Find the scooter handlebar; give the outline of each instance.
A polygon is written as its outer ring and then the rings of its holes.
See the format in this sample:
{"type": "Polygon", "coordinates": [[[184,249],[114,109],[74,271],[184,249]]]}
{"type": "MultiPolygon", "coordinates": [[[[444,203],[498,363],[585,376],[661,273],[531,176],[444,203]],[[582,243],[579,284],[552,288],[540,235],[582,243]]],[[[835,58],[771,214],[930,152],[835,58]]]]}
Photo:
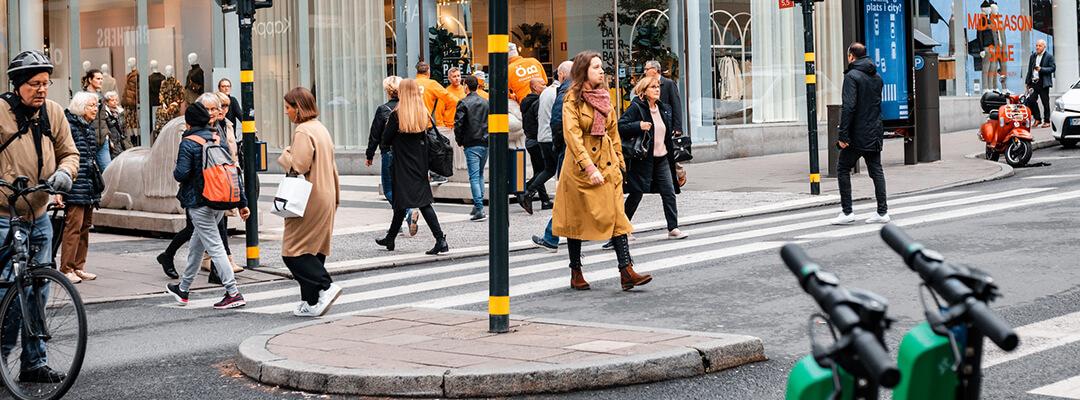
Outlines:
{"type": "Polygon", "coordinates": [[[897,226],[889,224],[882,228],[880,234],[882,238],[896,253],[900,255],[909,266],[911,266],[911,260],[910,256],[917,250],[918,243],[897,226]]]}
{"type": "Polygon", "coordinates": [[[857,328],[851,333],[854,335],[852,344],[862,363],[872,379],[882,386],[888,388],[893,388],[899,383],[900,377],[900,373],[895,362],[893,362],[888,353],[873,333],[857,328]]]}
{"type": "Polygon", "coordinates": [[[990,310],[988,306],[984,302],[971,300],[968,303],[969,310],[974,326],[1001,349],[1007,351],[1012,351],[1018,346],[1019,342],[1018,336],[1006,322],[990,310]]]}
{"type": "Polygon", "coordinates": [[[799,245],[791,243],[784,245],[781,249],[781,257],[791,272],[796,275],[801,283],[808,272],[808,268],[816,267],[817,265],[806,253],[799,245]]]}

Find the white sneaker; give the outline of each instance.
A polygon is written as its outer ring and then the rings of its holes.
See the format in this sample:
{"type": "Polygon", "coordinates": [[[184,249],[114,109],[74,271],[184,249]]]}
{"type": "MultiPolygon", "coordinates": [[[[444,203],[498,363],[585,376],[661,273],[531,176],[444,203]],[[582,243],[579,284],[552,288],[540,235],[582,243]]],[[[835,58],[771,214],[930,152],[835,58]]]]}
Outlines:
{"type": "Polygon", "coordinates": [[[296,310],[293,311],[294,316],[303,317],[316,317],[320,315],[316,311],[317,304],[316,306],[312,306],[308,304],[304,301],[301,301],[296,310]]]}
{"type": "Polygon", "coordinates": [[[676,229],[671,230],[668,235],[668,239],[678,240],[687,238],[689,234],[683,233],[680,229],[676,228],[676,229]]]}
{"type": "Polygon", "coordinates": [[[324,314],[329,308],[338,298],[341,295],[342,289],[340,286],[335,283],[331,283],[330,287],[326,290],[320,291],[319,304],[326,304],[325,308],[320,315],[324,314]]]}
{"type": "Polygon", "coordinates": [[[836,218],[832,219],[830,223],[833,225],[848,225],[854,223],[857,219],[854,213],[848,214],[844,214],[842,211],[836,218]]]}
{"type": "Polygon", "coordinates": [[[875,214],[871,217],[865,220],[865,223],[870,224],[878,223],[883,224],[889,223],[891,221],[891,217],[887,214],[881,215],[875,214]]]}

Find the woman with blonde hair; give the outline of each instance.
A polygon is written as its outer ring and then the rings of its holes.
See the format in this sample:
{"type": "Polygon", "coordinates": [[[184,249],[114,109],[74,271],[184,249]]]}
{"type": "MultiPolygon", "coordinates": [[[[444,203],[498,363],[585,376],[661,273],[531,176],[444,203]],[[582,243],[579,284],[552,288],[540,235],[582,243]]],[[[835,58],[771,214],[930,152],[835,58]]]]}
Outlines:
{"type": "Polygon", "coordinates": [[[296,126],[290,145],[284,149],[277,161],[283,170],[303,176],[312,186],[303,217],[286,219],[281,253],[283,261],[299,284],[302,299],[293,315],[305,317],[317,317],[325,314],[341,292],[341,287],[333,282],[325,267],[325,260],[330,254],[332,235],[336,210],[340,202],[340,189],[339,176],[336,166],[332,138],[326,127],[317,119],[319,113],[315,98],[307,88],[296,87],[284,95],[285,111],[289,118],[296,126]]]}
{"type": "Polygon", "coordinates": [[[554,235],[567,237],[571,272],[571,288],[585,290],[590,288],[582,273],[581,246],[583,240],[611,240],[616,250],[623,291],[649,283],[653,277],[639,274],[634,271],[627,236],[633,229],[624,211],[623,196],[623,174],[625,170],[620,137],[617,130],[616,116],[607,85],[601,57],[596,51],[585,51],[575,56],[571,72],[573,84],[566,95],[563,107],[563,134],[566,144],[566,154],[562,166],[553,215],[552,231],[554,235]]]}
{"type": "Polygon", "coordinates": [[[407,208],[419,209],[436,240],[434,247],[425,254],[433,255],[448,252],[449,248],[432,204],[433,198],[428,178],[429,164],[427,144],[428,132],[434,124],[422,100],[420,89],[416,81],[412,79],[401,80],[398,88],[399,104],[389,115],[382,134],[381,144],[392,148],[394,160],[391,167],[394,217],[385,238],[376,240],[376,243],[392,251],[395,247],[395,238],[405,218],[407,208]]]}
{"type": "MultiPolygon", "coordinates": [[[[366,157],[365,165],[368,167],[372,166],[376,149],[380,150],[381,168],[381,184],[384,196],[389,203],[393,206],[393,187],[391,175],[391,167],[393,163],[393,154],[391,146],[382,144],[382,139],[388,118],[392,111],[397,108],[399,101],[398,97],[399,86],[402,78],[394,75],[383,79],[383,88],[388,100],[385,104],[381,105],[377,109],[369,131],[368,146],[365,153],[366,157]]],[[[414,209],[407,209],[406,214],[408,222],[410,236],[415,236],[418,231],[418,225],[419,211],[414,209]]]]}

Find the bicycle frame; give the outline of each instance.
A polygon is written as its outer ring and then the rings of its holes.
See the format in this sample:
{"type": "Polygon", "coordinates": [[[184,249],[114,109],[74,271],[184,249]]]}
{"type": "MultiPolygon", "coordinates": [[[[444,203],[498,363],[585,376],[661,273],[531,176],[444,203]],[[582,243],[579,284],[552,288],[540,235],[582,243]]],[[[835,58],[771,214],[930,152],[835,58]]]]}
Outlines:
{"type": "MultiPolygon", "coordinates": [[[[26,271],[36,268],[51,267],[54,263],[48,263],[40,264],[34,261],[34,253],[31,249],[31,241],[33,233],[33,221],[23,218],[18,214],[16,205],[18,200],[30,194],[48,188],[41,186],[26,188],[27,178],[19,177],[14,184],[8,184],[4,181],[2,186],[12,190],[12,194],[8,196],[9,224],[9,235],[11,242],[8,248],[13,253],[11,257],[12,278],[0,283],[9,289],[25,287],[21,283],[27,276],[26,271]]],[[[36,301],[35,304],[40,303],[40,310],[31,310],[29,304],[31,299],[40,298],[39,290],[48,290],[30,282],[26,285],[32,293],[21,290],[17,290],[19,305],[23,323],[23,334],[28,337],[34,337],[46,342],[50,339],[51,335],[40,317],[44,312],[45,305],[43,301],[36,301]]]]}

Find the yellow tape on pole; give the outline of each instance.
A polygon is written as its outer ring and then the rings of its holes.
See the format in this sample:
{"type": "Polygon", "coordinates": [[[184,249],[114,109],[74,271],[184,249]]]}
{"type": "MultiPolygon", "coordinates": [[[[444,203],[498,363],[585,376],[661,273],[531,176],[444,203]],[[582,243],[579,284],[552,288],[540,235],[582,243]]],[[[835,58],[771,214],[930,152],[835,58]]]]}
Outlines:
{"type": "Polygon", "coordinates": [[[488,36],[488,53],[507,53],[508,51],[509,36],[506,34],[492,34],[488,36]]]}
{"type": "Polygon", "coordinates": [[[241,71],[240,77],[241,83],[253,83],[254,81],[254,73],[251,69],[246,71],[241,71]]]}
{"type": "Polygon", "coordinates": [[[510,307],[510,296],[489,296],[489,315],[509,315],[510,307]]]}
{"type": "Polygon", "coordinates": [[[260,254],[259,247],[255,246],[251,247],[247,247],[247,258],[250,259],[258,259],[260,254]]]}
{"type": "Polygon", "coordinates": [[[255,121],[242,121],[242,133],[255,133],[256,131],[256,125],[255,121]]]}
{"type": "Polygon", "coordinates": [[[809,74],[811,75],[806,75],[806,84],[816,84],[816,75],[814,74],[809,74]]]}
{"type": "Polygon", "coordinates": [[[813,183],[820,183],[821,180],[820,175],[821,174],[810,174],[810,182],[813,183]]]}
{"type": "Polygon", "coordinates": [[[489,122],[489,133],[494,134],[508,134],[509,125],[508,114],[490,114],[488,124],[489,122]]]}
{"type": "Polygon", "coordinates": [[[807,62],[815,62],[815,53],[811,52],[806,52],[808,53],[804,53],[804,61],[807,62]]]}

